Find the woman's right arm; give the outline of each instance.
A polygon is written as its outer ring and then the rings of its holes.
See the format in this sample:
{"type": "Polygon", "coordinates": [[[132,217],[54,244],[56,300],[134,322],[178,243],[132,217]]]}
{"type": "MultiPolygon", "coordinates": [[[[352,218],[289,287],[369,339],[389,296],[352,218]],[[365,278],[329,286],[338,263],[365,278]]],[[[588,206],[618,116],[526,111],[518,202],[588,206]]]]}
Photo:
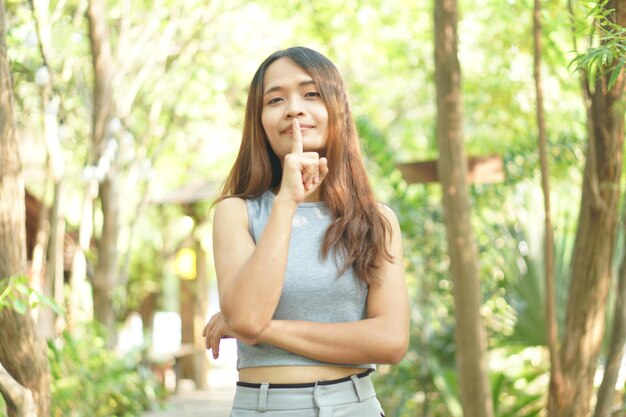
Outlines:
{"type": "Polygon", "coordinates": [[[297,205],[295,202],[276,197],[267,224],[256,245],[249,232],[247,208],[245,200],[238,198],[228,198],[221,201],[216,205],[213,224],[213,248],[221,311],[229,327],[237,334],[246,338],[253,339],[260,335],[271,320],[282,291],[293,218],[297,205]]]}

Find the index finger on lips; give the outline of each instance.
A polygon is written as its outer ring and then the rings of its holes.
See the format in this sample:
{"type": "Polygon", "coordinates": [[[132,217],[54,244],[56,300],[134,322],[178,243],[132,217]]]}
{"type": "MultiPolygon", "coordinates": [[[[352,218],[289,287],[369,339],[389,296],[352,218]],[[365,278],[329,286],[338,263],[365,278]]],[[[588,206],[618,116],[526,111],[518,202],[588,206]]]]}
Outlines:
{"type": "Polygon", "coordinates": [[[292,121],[292,130],[293,138],[291,150],[291,154],[299,154],[303,153],[302,133],[301,133],[299,120],[295,117],[292,121]]]}

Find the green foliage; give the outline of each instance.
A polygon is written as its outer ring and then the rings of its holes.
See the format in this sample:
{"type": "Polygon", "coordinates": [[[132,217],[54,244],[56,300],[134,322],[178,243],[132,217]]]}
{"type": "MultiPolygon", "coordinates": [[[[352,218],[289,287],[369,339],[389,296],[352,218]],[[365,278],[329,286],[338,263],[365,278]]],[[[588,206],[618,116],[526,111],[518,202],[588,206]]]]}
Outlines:
{"type": "Polygon", "coordinates": [[[588,11],[583,23],[578,24],[584,28],[586,22],[592,22],[590,26],[599,43],[598,47],[590,45],[586,51],[580,53],[571,61],[570,66],[579,71],[583,71],[588,74],[592,83],[599,77],[608,77],[608,89],[613,88],[626,63],[626,28],[620,26],[614,22],[614,10],[607,7],[609,0],[604,0],[596,2],[580,2],[588,11]]]}
{"type": "MultiPolygon", "coordinates": [[[[51,386],[51,417],[140,417],[144,411],[160,407],[165,399],[166,391],[151,372],[140,351],[133,352],[120,356],[107,348],[102,327],[94,322],[72,332],[64,332],[62,336],[48,343],[48,354],[52,379],[51,386]]],[[[5,403],[0,395],[0,417],[5,417],[5,403]]]]}
{"type": "MultiPolygon", "coordinates": [[[[387,416],[394,417],[424,416],[441,417],[462,417],[461,399],[458,389],[458,372],[452,363],[441,363],[436,355],[431,356],[427,366],[428,372],[424,372],[424,363],[419,358],[412,345],[410,354],[398,365],[391,367],[382,366],[374,378],[377,390],[387,416]]],[[[521,350],[511,347],[492,350],[491,356],[498,367],[490,370],[490,383],[494,415],[498,417],[533,417],[539,415],[545,406],[547,389],[546,384],[547,363],[542,356],[543,352],[537,349],[521,350]]]]}
{"type": "Polygon", "coordinates": [[[0,280],[0,309],[5,308],[13,308],[18,314],[26,314],[30,308],[35,308],[41,305],[49,307],[58,315],[64,315],[64,310],[58,304],[39,291],[35,290],[30,286],[28,277],[22,276],[15,276],[6,278],[0,280]]]}
{"type": "Polygon", "coordinates": [[[163,253],[150,244],[154,242],[140,241],[141,247],[134,251],[129,266],[129,281],[127,285],[128,294],[125,307],[131,311],[137,311],[140,307],[143,300],[150,294],[157,294],[161,292],[162,288],[163,275],[167,258],[164,258],[163,253]]]}
{"type": "Polygon", "coordinates": [[[537,366],[526,361],[515,373],[508,369],[493,371],[490,374],[490,383],[492,394],[492,402],[495,416],[502,417],[534,417],[539,415],[545,406],[546,398],[545,394],[546,390],[545,384],[540,380],[546,375],[546,369],[542,366],[537,366]]]}
{"type": "MultiPolygon", "coordinates": [[[[545,311],[545,277],[543,257],[539,256],[538,250],[521,255],[519,261],[521,261],[517,282],[512,282],[511,288],[508,293],[509,303],[515,311],[516,320],[513,334],[511,336],[511,341],[526,346],[547,346],[545,326],[546,322],[545,311]]],[[[555,270],[556,306],[558,329],[563,329],[567,299],[567,289],[569,285],[569,275],[570,257],[574,237],[573,233],[568,235],[557,235],[555,242],[555,270]]],[[[525,242],[527,238],[520,235],[519,242],[525,242]]]]}
{"type": "MultiPolygon", "coordinates": [[[[544,246],[543,195],[536,185],[527,184],[519,190],[518,222],[510,224],[505,231],[509,239],[516,243],[515,247],[503,252],[503,272],[508,278],[503,282],[506,302],[510,306],[514,323],[513,332],[500,339],[500,345],[516,345],[524,347],[547,346],[546,340],[544,246]]],[[[555,279],[555,303],[559,332],[564,328],[571,264],[571,257],[576,235],[578,202],[580,198],[579,190],[573,191],[570,183],[560,181],[551,183],[552,193],[552,220],[555,239],[554,243],[555,279]]],[[[617,254],[614,261],[614,268],[617,269],[617,254]]]]}
{"type": "Polygon", "coordinates": [[[106,348],[102,330],[94,324],[75,330],[72,334],[65,332],[61,338],[49,343],[49,356],[52,378],[51,397],[52,395],[51,417],[104,417],[115,416],[124,417],[141,416],[143,411],[155,407],[164,399],[165,391],[151,373],[140,352],[134,352],[123,356],[119,356],[106,348]]]}

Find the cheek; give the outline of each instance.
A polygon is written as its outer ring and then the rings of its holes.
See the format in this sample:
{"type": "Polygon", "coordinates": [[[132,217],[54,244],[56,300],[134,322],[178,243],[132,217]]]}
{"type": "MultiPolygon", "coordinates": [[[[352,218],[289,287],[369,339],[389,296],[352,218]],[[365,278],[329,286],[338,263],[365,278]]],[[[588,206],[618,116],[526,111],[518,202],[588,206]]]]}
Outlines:
{"type": "Polygon", "coordinates": [[[329,122],[329,116],[327,111],[325,107],[323,108],[318,110],[318,120],[325,130],[329,129],[328,128],[329,122]]]}
{"type": "Polygon", "coordinates": [[[274,108],[264,108],[261,113],[261,121],[264,128],[267,134],[276,134],[277,129],[282,116],[281,110],[274,108]]]}

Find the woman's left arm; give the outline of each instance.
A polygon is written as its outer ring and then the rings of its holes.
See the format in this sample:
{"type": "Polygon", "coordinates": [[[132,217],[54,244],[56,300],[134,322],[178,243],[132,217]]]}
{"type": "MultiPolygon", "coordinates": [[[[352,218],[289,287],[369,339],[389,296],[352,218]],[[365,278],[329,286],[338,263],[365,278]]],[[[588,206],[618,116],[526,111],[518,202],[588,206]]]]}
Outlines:
{"type": "Polygon", "coordinates": [[[408,348],[410,319],[408,294],[404,272],[402,238],[397,218],[391,209],[384,206],[380,209],[392,226],[392,232],[388,245],[389,252],[393,257],[393,261],[384,260],[380,270],[379,282],[370,286],[367,301],[367,318],[359,321],[336,323],[326,323],[285,320],[272,320],[256,342],[273,345],[294,353],[320,361],[339,364],[372,363],[397,363],[402,359],[408,348]]]}

